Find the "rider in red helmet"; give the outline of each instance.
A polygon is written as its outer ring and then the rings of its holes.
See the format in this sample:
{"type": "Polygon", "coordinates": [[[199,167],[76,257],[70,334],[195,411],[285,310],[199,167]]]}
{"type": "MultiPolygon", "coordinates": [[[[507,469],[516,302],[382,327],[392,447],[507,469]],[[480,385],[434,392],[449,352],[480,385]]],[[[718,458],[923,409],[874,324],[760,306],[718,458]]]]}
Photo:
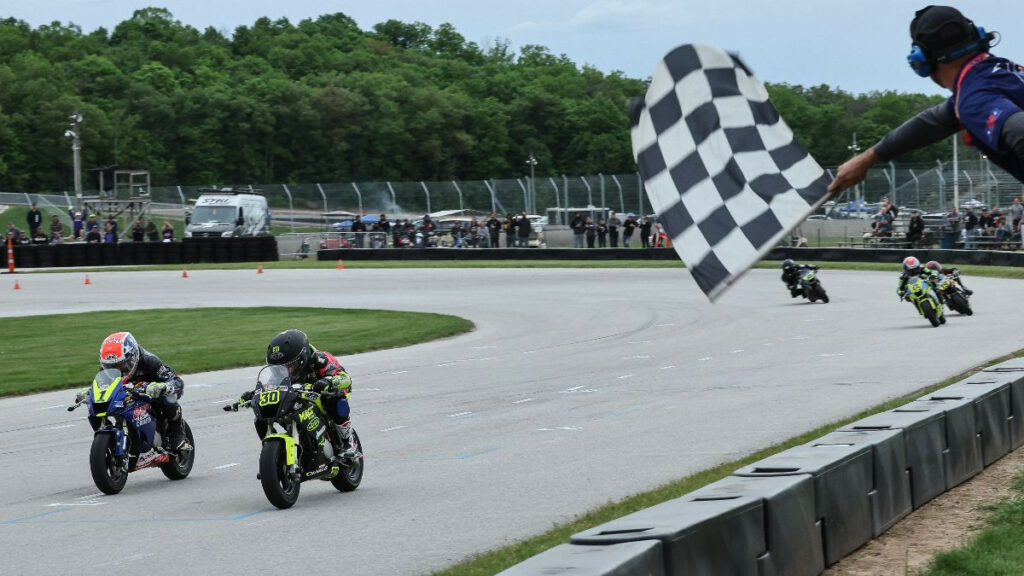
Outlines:
{"type": "MultiPolygon", "coordinates": [[[[171,367],[164,363],[160,358],[141,347],[130,332],[118,332],[110,335],[102,342],[99,353],[99,360],[102,368],[120,370],[123,381],[145,385],[144,392],[150,397],[154,415],[167,423],[166,429],[168,438],[165,447],[173,450],[183,450],[189,448],[182,424],[182,412],[178,399],[182,396],[184,385],[182,380],[171,367]]],[[[88,395],[90,388],[86,386],[76,396],[76,402],[80,402],[88,395]]]]}
{"type": "Polygon", "coordinates": [[[903,271],[899,279],[897,294],[902,300],[906,291],[906,287],[909,280],[921,274],[922,270],[922,265],[919,259],[914,256],[907,256],[902,262],[903,271]]]}

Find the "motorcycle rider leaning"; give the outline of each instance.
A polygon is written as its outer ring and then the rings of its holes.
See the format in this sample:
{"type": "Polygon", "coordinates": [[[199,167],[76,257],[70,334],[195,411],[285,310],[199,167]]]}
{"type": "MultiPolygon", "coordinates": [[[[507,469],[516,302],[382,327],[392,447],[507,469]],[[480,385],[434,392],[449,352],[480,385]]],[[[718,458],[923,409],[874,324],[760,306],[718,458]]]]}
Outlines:
{"type": "Polygon", "coordinates": [[[803,264],[798,264],[791,259],[785,259],[782,264],[782,280],[790,291],[792,299],[803,295],[803,289],[799,286],[799,281],[804,269],[819,270],[818,266],[803,264]]]}
{"type": "MultiPolygon", "coordinates": [[[[944,268],[936,261],[933,260],[926,263],[922,272],[929,275],[932,286],[937,290],[943,276],[947,276],[959,271],[957,267],[949,268],[944,268]]],[[[962,279],[958,273],[955,277],[956,282],[967,296],[971,296],[974,292],[969,289],[963,284],[962,279]]]]}
{"type": "MultiPolygon", "coordinates": [[[[165,448],[177,451],[190,449],[182,426],[182,411],[178,399],[183,395],[184,383],[174,370],[155,355],[141,347],[130,332],[118,332],[110,335],[102,342],[99,353],[100,366],[104,369],[115,369],[120,371],[123,382],[141,383],[145,384],[144,392],[151,398],[152,412],[157,418],[166,422],[167,437],[165,448]]],[[[90,393],[92,387],[88,386],[77,392],[75,402],[80,404],[90,393]]]]}
{"type": "MultiPolygon", "coordinates": [[[[278,334],[271,339],[267,349],[266,362],[271,365],[282,365],[288,367],[291,382],[301,384],[306,388],[321,394],[322,403],[326,412],[334,425],[338,442],[332,437],[336,455],[340,454],[342,458],[350,458],[358,455],[358,449],[353,445],[351,431],[349,398],[352,383],[351,378],[334,355],[328,352],[318,350],[310,344],[306,333],[296,329],[290,329],[278,334]]],[[[241,396],[242,401],[249,401],[253,396],[253,391],[248,391],[241,396]]]]}

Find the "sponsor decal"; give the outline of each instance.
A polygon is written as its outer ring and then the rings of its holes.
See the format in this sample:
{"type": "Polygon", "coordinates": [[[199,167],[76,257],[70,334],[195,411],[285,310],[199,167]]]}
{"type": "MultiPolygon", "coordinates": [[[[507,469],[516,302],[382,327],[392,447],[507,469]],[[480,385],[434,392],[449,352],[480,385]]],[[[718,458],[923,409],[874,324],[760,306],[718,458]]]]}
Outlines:
{"type": "Polygon", "coordinates": [[[304,422],[315,416],[314,415],[314,410],[312,406],[311,406],[299,414],[299,418],[300,422],[304,422]]]}

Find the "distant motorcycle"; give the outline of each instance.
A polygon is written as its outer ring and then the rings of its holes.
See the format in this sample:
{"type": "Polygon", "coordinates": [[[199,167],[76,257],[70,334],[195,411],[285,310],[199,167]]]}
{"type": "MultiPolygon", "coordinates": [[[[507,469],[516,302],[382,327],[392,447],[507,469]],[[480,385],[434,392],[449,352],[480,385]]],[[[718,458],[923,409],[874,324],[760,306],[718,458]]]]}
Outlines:
{"type": "Polygon", "coordinates": [[[970,306],[969,300],[969,296],[961,287],[957,281],[959,277],[959,271],[954,269],[951,274],[939,277],[937,287],[937,291],[950,309],[964,315],[973,315],[973,311],[970,306]]]}
{"type": "MultiPolygon", "coordinates": [[[[119,370],[105,369],[96,374],[89,394],[85,400],[89,411],[89,422],[95,432],[90,452],[90,470],[96,486],[105,494],[116,494],[124,488],[129,473],[157,465],[168,479],[177,480],[183,479],[189,475],[194,461],[194,439],[188,424],[183,419],[182,424],[188,445],[180,450],[168,450],[162,445],[166,434],[166,422],[157,420],[151,413],[150,397],[138,391],[133,383],[123,381],[119,370]]],[[[81,405],[80,401],[67,409],[71,412],[81,405]]]]}
{"type": "Polygon", "coordinates": [[[266,497],[275,506],[282,509],[291,507],[297,500],[302,482],[317,479],[328,480],[341,492],[354,491],[360,484],[363,472],[362,446],[355,429],[351,430],[356,455],[349,458],[336,457],[333,449],[327,417],[319,393],[304,389],[301,384],[291,382],[287,368],[279,365],[267,365],[257,375],[257,383],[250,400],[223,406],[225,411],[237,411],[239,407],[249,408],[253,410],[263,443],[259,464],[259,477],[266,497]]]}
{"type": "Polygon", "coordinates": [[[812,267],[808,266],[801,270],[801,275],[799,281],[804,297],[813,302],[820,300],[824,303],[829,303],[829,298],[819,279],[817,277],[817,267],[812,267]]]}
{"type": "Polygon", "coordinates": [[[943,308],[935,291],[927,280],[919,275],[911,278],[908,282],[901,300],[905,298],[915,305],[920,315],[925,316],[934,328],[946,323],[943,313],[943,308]]]}

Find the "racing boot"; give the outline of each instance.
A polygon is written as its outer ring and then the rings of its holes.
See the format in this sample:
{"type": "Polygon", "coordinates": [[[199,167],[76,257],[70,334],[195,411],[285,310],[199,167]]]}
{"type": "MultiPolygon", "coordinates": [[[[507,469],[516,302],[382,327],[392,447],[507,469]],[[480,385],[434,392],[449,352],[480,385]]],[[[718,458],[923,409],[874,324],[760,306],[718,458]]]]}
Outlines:
{"type": "Polygon", "coordinates": [[[336,432],[342,445],[339,457],[343,460],[349,460],[358,456],[359,452],[354,444],[354,438],[351,431],[351,425],[350,420],[346,419],[342,424],[335,424],[336,432]]]}
{"type": "Polygon", "coordinates": [[[165,448],[170,451],[179,451],[191,449],[184,432],[181,407],[176,404],[168,411],[169,415],[166,421],[166,441],[165,448]]]}

